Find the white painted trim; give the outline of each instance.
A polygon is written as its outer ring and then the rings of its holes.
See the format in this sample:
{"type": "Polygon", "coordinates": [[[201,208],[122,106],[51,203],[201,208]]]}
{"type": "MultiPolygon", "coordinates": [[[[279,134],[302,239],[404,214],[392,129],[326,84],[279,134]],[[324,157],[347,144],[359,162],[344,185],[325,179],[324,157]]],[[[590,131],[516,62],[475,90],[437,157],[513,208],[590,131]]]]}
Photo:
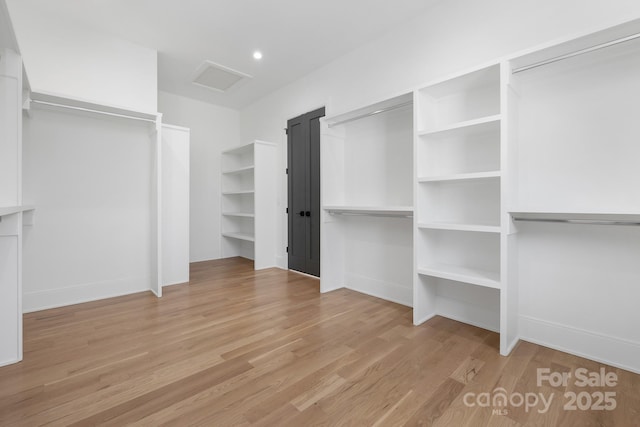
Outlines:
{"type": "Polygon", "coordinates": [[[288,257],[286,256],[277,256],[276,259],[276,266],[281,269],[286,270],[288,270],[288,257]]]}
{"type": "Polygon", "coordinates": [[[188,285],[189,283],[189,281],[185,282],[181,282],[169,283],[163,285],[163,288],[170,287],[168,286],[184,285],[188,285]]]}
{"type": "Polygon", "coordinates": [[[436,313],[432,313],[430,314],[429,314],[423,318],[418,320],[417,322],[415,321],[413,322],[414,326],[418,326],[421,325],[435,317],[439,315],[436,313]]]}
{"type": "Polygon", "coordinates": [[[513,350],[519,342],[521,340],[520,336],[517,336],[511,343],[507,343],[507,345],[506,352],[503,354],[501,353],[502,356],[508,356],[513,350]]]}
{"type": "Polygon", "coordinates": [[[288,271],[294,273],[314,279],[319,280],[320,280],[320,277],[314,276],[306,273],[291,269],[288,269],[288,271]]]}
{"type": "Polygon", "coordinates": [[[130,278],[112,281],[89,283],[63,288],[37,292],[24,293],[23,300],[23,313],[27,313],[93,301],[137,293],[150,291],[150,277],[141,278],[130,278]]]}
{"type": "Polygon", "coordinates": [[[439,311],[434,314],[451,320],[456,321],[490,331],[499,334],[500,330],[490,326],[490,325],[483,322],[476,321],[469,317],[460,316],[455,314],[447,313],[446,314],[439,311]]]}
{"type": "Polygon", "coordinates": [[[165,128],[180,131],[186,132],[190,133],[190,128],[185,127],[181,126],[162,123],[162,127],[165,128]]]}
{"type": "Polygon", "coordinates": [[[19,359],[13,359],[5,361],[0,361],[0,367],[2,367],[18,363],[22,361],[23,359],[21,358],[19,359]]]}
{"type": "Polygon", "coordinates": [[[594,332],[570,326],[544,320],[528,316],[519,315],[519,332],[522,340],[572,354],[602,363],[640,374],[640,343],[594,332]]]}
{"type": "Polygon", "coordinates": [[[409,307],[412,307],[413,291],[411,287],[403,287],[396,284],[372,279],[367,277],[359,276],[351,274],[347,274],[348,277],[346,281],[345,288],[367,295],[375,297],[409,307]],[[358,281],[367,284],[366,286],[357,286],[358,281]],[[354,282],[353,278],[359,279],[354,282]]]}

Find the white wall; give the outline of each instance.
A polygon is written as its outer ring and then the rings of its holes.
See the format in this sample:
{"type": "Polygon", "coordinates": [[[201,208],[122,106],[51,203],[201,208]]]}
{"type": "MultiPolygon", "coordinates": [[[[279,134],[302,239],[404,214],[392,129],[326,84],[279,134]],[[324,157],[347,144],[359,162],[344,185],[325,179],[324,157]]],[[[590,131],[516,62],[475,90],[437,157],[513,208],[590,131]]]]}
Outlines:
{"type": "MultiPolygon", "coordinates": [[[[280,171],[286,167],[286,137],[283,130],[288,119],[324,105],[327,109],[327,115],[332,115],[412,90],[424,83],[535,45],[599,27],[617,24],[640,16],[640,3],[633,0],[596,1],[568,0],[517,1],[509,0],[447,0],[439,3],[429,12],[416,18],[392,32],[344,56],[298,81],[273,93],[241,111],[242,140],[261,139],[280,143],[280,171]]],[[[279,266],[286,266],[286,215],[280,218],[279,266]]],[[[279,209],[283,212],[286,204],[286,176],[282,172],[280,179],[279,209]]]]}
{"type": "Polygon", "coordinates": [[[159,92],[159,111],[163,113],[163,122],[191,128],[191,154],[190,221],[190,257],[192,262],[221,258],[220,216],[221,212],[220,201],[220,153],[223,149],[232,147],[240,144],[239,113],[234,110],[163,92],[159,92]]]}
{"type": "Polygon", "coordinates": [[[152,211],[152,137],[153,124],[57,110],[33,109],[31,118],[24,119],[23,152],[24,202],[36,206],[35,224],[24,229],[24,247],[23,306],[25,312],[141,291],[150,289],[152,257],[151,223],[152,211]]]}
{"type": "Polygon", "coordinates": [[[189,221],[190,157],[190,150],[189,146],[190,130],[182,127],[163,125],[161,136],[162,141],[161,164],[161,249],[161,278],[163,286],[184,283],[189,281],[189,244],[190,226],[189,221]]]}
{"type": "Polygon", "coordinates": [[[18,48],[13,31],[12,25],[6,5],[5,0],[0,0],[0,48],[9,48],[16,51],[18,50],[18,48]]]}
{"type": "Polygon", "coordinates": [[[16,34],[31,87],[34,92],[44,92],[99,104],[152,113],[157,111],[157,54],[155,50],[144,47],[97,32],[70,22],[59,22],[33,12],[28,4],[19,0],[9,0],[7,3],[16,34]]]}

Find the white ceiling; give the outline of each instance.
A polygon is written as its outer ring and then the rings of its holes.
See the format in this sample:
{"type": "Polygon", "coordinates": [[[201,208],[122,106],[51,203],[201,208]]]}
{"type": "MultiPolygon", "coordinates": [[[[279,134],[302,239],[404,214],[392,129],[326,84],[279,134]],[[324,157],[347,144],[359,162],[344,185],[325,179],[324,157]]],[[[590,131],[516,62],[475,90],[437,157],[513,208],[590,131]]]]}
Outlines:
{"type": "Polygon", "coordinates": [[[165,0],[29,0],[33,11],[63,22],[70,20],[150,48],[158,49],[159,89],[165,91],[233,108],[240,108],[328,63],[374,38],[409,20],[440,0],[165,0]],[[191,83],[197,68],[205,59],[253,76],[252,80],[224,93],[218,93],[191,83]],[[255,61],[251,54],[258,49],[265,55],[261,61],[255,61]]]}

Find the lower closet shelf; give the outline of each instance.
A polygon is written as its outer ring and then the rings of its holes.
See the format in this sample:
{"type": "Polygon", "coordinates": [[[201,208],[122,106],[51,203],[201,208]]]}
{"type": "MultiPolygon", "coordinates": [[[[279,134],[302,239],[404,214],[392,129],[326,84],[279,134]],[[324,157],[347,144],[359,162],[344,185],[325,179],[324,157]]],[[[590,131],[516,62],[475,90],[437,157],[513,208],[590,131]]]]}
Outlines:
{"type": "Polygon", "coordinates": [[[441,264],[436,264],[430,266],[418,268],[417,272],[421,275],[429,276],[471,284],[490,288],[499,289],[501,288],[499,273],[484,270],[467,268],[453,265],[441,264]]]}
{"type": "Polygon", "coordinates": [[[256,240],[255,239],[254,235],[245,233],[233,232],[225,232],[221,234],[223,235],[222,236],[235,239],[249,241],[253,242],[256,240]]]}

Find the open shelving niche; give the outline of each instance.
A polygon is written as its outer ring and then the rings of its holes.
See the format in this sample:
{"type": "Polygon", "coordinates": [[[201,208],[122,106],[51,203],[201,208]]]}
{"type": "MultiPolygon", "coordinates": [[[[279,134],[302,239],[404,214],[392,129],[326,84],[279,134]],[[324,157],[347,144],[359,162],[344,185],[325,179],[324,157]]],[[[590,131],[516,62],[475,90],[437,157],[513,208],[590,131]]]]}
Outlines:
{"type": "Polygon", "coordinates": [[[256,141],[226,150],[221,153],[221,196],[221,212],[222,257],[240,256],[254,260],[255,270],[276,266],[275,256],[276,252],[275,241],[276,237],[273,225],[276,221],[276,198],[274,193],[276,186],[276,144],[257,140],[256,141]]]}
{"type": "Polygon", "coordinates": [[[412,253],[413,249],[412,218],[414,209],[412,188],[413,130],[413,94],[407,93],[358,109],[322,119],[321,150],[321,202],[323,207],[321,234],[321,293],[344,287],[412,307],[412,253]]]}
{"type": "Polygon", "coordinates": [[[508,101],[504,88],[505,64],[495,63],[481,68],[424,86],[415,92],[416,115],[415,146],[415,189],[416,197],[415,229],[414,324],[420,324],[436,315],[440,315],[501,333],[501,354],[508,354],[517,341],[514,314],[517,310],[517,291],[510,295],[507,286],[508,241],[510,221],[503,202],[508,188],[505,184],[507,150],[504,142],[507,126],[503,115],[508,101]]]}

